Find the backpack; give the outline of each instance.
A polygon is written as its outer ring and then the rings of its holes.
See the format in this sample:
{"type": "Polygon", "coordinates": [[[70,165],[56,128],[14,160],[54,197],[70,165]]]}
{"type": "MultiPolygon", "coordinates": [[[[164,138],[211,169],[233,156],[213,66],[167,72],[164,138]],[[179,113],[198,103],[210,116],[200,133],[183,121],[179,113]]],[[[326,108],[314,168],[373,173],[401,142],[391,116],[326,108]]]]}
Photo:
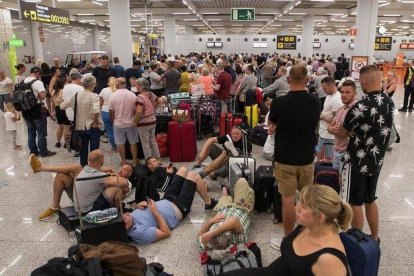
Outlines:
{"type": "Polygon", "coordinates": [[[32,85],[36,80],[37,79],[35,79],[30,82],[26,83],[23,81],[17,84],[16,84],[13,95],[13,105],[15,109],[15,110],[23,112],[27,111],[38,105],[38,99],[33,90],[32,85]]]}
{"type": "Polygon", "coordinates": [[[261,256],[261,252],[259,248],[256,243],[251,242],[247,244],[231,245],[225,250],[229,250],[229,256],[223,260],[215,260],[204,251],[201,255],[201,260],[203,267],[203,271],[204,275],[209,276],[220,275],[226,272],[246,268],[251,268],[262,267],[261,256]]]}

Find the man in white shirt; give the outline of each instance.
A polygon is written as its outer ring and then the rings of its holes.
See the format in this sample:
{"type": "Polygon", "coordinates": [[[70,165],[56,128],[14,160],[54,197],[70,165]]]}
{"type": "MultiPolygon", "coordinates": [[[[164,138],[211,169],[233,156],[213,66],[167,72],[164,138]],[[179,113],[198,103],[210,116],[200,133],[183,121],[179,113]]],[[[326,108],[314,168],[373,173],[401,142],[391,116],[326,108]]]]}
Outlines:
{"type": "Polygon", "coordinates": [[[319,132],[319,139],[317,149],[317,159],[320,160],[324,159],[327,160],[332,160],[333,156],[333,148],[335,136],[328,132],[328,127],[334,118],[337,112],[343,105],[340,92],[337,92],[335,80],[329,76],[322,79],[321,84],[322,88],[327,94],[320,117],[319,132]]]}
{"type": "MultiPolygon", "coordinates": [[[[81,81],[82,77],[80,73],[74,73],[69,76],[71,81],[70,83],[65,85],[62,92],[62,96],[65,102],[66,101],[67,101],[73,96],[77,93],[83,91],[84,89],[81,84],[82,84],[81,81]]],[[[74,118],[74,115],[72,107],[68,107],[65,111],[69,121],[73,122],[74,118]]]]}
{"type": "Polygon", "coordinates": [[[25,83],[29,83],[33,81],[32,85],[32,89],[34,93],[37,98],[38,105],[28,110],[23,112],[23,116],[26,121],[28,133],[28,144],[31,154],[38,155],[44,157],[53,156],[57,152],[49,151],[47,147],[47,110],[42,102],[46,97],[46,91],[42,81],[39,80],[41,75],[41,68],[37,66],[31,68],[29,77],[24,80],[25,83]],[[36,141],[36,135],[37,137],[37,144],[36,141]]]}

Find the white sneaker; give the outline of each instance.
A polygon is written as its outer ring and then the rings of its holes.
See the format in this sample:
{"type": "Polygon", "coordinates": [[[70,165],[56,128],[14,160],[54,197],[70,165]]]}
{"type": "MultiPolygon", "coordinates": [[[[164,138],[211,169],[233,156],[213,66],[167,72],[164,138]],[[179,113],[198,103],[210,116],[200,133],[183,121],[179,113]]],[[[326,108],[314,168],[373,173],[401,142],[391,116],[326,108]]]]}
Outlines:
{"type": "Polygon", "coordinates": [[[274,249],[280,251],[280,247],[282,242],[282,238],[271,238],[270,242],[270,246],[274,249]]]}
{"type": "Polygon", "coordinates": [[[236,149],[231,141],[226,141],[224,144],[225,149],[231,153],[234,157],[237,157],[239,153],[237,149],[236,149]]]}

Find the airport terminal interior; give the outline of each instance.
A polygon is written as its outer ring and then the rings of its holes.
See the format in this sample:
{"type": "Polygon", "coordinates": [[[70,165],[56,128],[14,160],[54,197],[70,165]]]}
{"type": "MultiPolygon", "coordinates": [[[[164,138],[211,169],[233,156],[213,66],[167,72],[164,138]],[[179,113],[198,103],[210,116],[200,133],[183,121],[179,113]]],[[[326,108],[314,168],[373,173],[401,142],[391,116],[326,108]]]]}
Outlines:
{"type": "MultiPolygon", "coordinates": [[[[378,275],[413,276],[414,220],[414,169],[410,160],[413,160],[414,119],[413,106],[404,105],[404,95],[410,88],[414,97],[414,1],[402,0],[150,0],[2,0],[0,4],[0,70],[16,84],[17,65],[22,64],[27,70],[21,74],[27,78],[33,69],[45,62],[51,67],[57,63],[67,68],[74,67],[74,59],[87,62],[78,71],[91,75],[94,66],[100,66],[99,62],[92,64],[93,59],[109,56],[111,66],[115,65],[113,60],[116,56],[124,68],[129,68],[141,61],[144,77],[150,74],[150,64],[180,60],[188,71],[197,56],[196,67],[206,68],[206,60],[213,60],[213,70],[223,60],[229,61],[234,70],[238,63],[244,71],[249,64],[253,64],[258,87],[265,88],[263,73],[257,58],[264,58],[264,63],[279,59],[282,66],[311,62],[310,75],[317,79],[321,72],[328,74],[328,66],[318,68],[322,59],[334,64],[341,63],[342,72],[347,71],[356,84],[358,101],[364,96],[359,80],[359,70],[366,65],[375,64],[385,79],[394,74],[395,92],[392,98],[394,125],[400,137],[400,143],[395,143],[386,150],[376,190],[379,213],[380,260],[378,275]]],[[[43,172],[33,173],[29,160],[31,152],[28,145],[28,129],[24,119],[15,122],[19,149],[14,148],[10,131],[6,131],[4,112],[0,111],[0,139],[2,154],[0,160],[0,275],[28,275],[53,257],[66,257],[68,249],[78,241],[57,223],[58,214],[39,222],[38,215],[51,206],[55,173],[43,172]]],[[[205,213],[203,200],[196,193],[190,213],[166,239],[145,245],[137,245],[140,257],[144,257],[147,263],[160,262],[166,272],[175,275],[204,275],[196,240],[199,232],[212,213],[205,213]]],[[[261,250],[263,266],[268,266],[282,254],[270,246],[270,239],[284,237],[283,223],[273,223],[273,212],[252,212],[249,241],[255,241],[261,250]]],[[[79,158],[62,147],[56,147],[56,133],[58,125],[54,116],[47,117],[47,148],[56,155],[38,158],[46,165],[80,164],[79,158]]],[[[104,165],[120,170],[119,153],[114,150],[103,133],[99,147],[104,153],[104,165]]],[[[219,199],[222,191],[221,185],[228,181],[227,177],[214,179],[208,175],[205,180],[210,196],[219,199]]],[[[272,162],[263,157],[263,147],[254,143],[251,154],[256,160],[256,168],[262,165],[272,166],[272,162]]],[[[195,155],[191,162],[174,162],[175,167],[185,166],[190,172],[196,161],[195,155]]],[[[64,192],[60,207],[70,207],[73,203],[64,192]]],[[[196,141],[198,154],[209,136],[196,141]]],[[[1,83],[0,99],[5,99],[6,85],[1,83]]],[[[160,158],[162,166],[167,166],[171,159],[167,156],[160,158]]],[[[134,187],[124,202],[134,200],[134,187]]],[[[370,234],[370,229],[365,219],[363,231],[370,234]]],[[[218,122],[213,128],[217,134],[220,126],[218,122]]],[[[338,83],[343,78],[332,74],[338,83]]],[[[202,164],[213,162],[209,157],[202,164]]],[[[273,70],[272,82],[277,78],[273,70]]]]}

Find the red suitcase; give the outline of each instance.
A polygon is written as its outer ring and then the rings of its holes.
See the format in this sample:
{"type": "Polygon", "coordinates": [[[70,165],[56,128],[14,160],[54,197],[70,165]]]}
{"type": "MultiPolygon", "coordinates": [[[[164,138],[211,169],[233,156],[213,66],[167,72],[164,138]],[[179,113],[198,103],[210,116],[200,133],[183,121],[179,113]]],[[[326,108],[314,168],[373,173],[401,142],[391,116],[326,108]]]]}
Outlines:
{"type": "Polygon", "coordinates": [[[158,145],[160,156],[161,157],[167,157],[168,155],[168,137],[167,133],[160,133],[156,134],[156,140],[158,145]]]}
{"type": "Polygon", "coordinates": [[[181,123],[174,121],[170,121],[168,125],[168,148],[170,161],[175,162],[190,162],[194,161],[197,153],[196,137],[195,122],[191,121],[181,123]]]}
{"type": "Polygon", "coordinates": [[[233,126],[233,117],[231,113],[221,113],[220,116],[220,133],[219,131],[220,136],[221,136],[229,134],[233,126]]]}

